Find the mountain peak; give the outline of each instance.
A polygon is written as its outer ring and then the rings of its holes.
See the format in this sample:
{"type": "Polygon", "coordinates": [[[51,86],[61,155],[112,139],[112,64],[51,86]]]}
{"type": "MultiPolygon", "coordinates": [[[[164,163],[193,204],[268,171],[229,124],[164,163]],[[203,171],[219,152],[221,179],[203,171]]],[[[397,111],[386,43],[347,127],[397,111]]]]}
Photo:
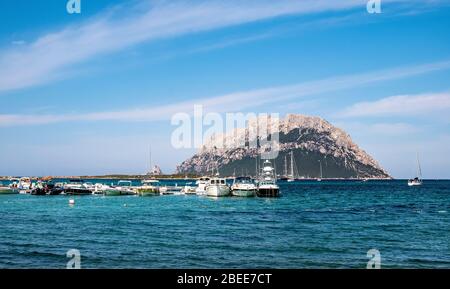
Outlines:
{"type": "MultiPolygon", "coordinates": [[[[296,114],[289,114],[270,123],[274,132],[277,128],[279,132],[279,154],[275,162],[276,166],[283,167],[286,155],[293,151],[295,158],[295,162],[298,166],[297,170],[303,177],[317,177],[319,172],[319,161],[323,163],[323,176],[330,178],[389,178],[388,173],[368,154],[352,141],[351,137],[343,130],[334,126],[327,121],[319,117],[296,114]]],[[[217,169],[224,175],[232,175],[237,171],[238,173],[255,174],[255,158],[261,152],[257,149],[247,146],[242,146],[243,140],[256,141],[249,138],[249,131],[253,129],[268,116],[264,116],[248,120],[247,127],[235,129],[224,134],[212,135],[204,144],[198,153],[178,166],[178,172],[183,173],[191,172],[202,173],[217,169]],[[242,144],[240,146],[232,144],[242,144]]]]}

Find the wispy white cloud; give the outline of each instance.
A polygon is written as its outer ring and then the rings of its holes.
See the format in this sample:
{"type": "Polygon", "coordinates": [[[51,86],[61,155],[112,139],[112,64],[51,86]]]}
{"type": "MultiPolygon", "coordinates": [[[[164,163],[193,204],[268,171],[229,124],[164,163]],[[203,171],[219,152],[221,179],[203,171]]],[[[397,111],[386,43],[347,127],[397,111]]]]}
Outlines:
{"type": "MultiPolygon", "coordinates": [[[[128,10],[133,12],[124,13],[125,9],[109,10],[86,22],[44,35],[34,41],[29,41],[25,44],[8,49],[0,51],[0,92],[37,85],[56,79],[62,75],[64,69],[72,65],[85,61],[97,55],[114,52],[144,42],[199,32],[288,15],[314,13],[351,9],[357,7],[365,8],[366,0],[304,0],[300,1],[282,0],[248,0],[244,1],[232,0],[219,0],[196,1],[176,0],[172,1],[158,1],[144,2],[149,5],[139,5],[128,10]]],[[[386,0],[383,2],[406,2],[406,0],[386,0]]]]}
{"type": "MultiPolygon", "coordinates": [[[[409,77],[450,68],[450,61],[385,70],[330,78],[291,85],[237,92],[208,98],[198,99],[153,107],[100,112],[61,114],[57,115],[43,114],[36,115],[30,114],[6,114],[0,115],[0,126],[35,125],[74,121],[149,121],[168,120],[174,114],[180,112],[192,114],[194,105],[199,104],[203,105],[206,111],[223,112],[244,111],[248,109],[254,110],[264,105],[282,102],[318,94],[352,88],[380,82],[409,77]]],[[[379,103],[364,103],[358,104],[340,113],[341,116],[352,116],[365,115],[376,112],[381,113],[384,109],[394,113],[394,108],[400,111],[399,105],[410,111],[418,111],[419,107],[426,110],[448,108],[449,94],[441,94],[416,96],[415,101],[407,102],[409,108],[405,108],[405,102],[409,98],[405,96],[390,98],[379,103]]]]}
{"type": "Polygon", "coordinates": [[[396,116],[407,116],[428,115],[431,113],[443,112],[448,113],[450,112],[450,93],[446,92],[444,93],[421,94],[417,95],[403,95],[393,96],[374,101],[357,103],[345,109],[337,114],[337,116],[346,118],[353,117],[373,117],[396,116]]]}

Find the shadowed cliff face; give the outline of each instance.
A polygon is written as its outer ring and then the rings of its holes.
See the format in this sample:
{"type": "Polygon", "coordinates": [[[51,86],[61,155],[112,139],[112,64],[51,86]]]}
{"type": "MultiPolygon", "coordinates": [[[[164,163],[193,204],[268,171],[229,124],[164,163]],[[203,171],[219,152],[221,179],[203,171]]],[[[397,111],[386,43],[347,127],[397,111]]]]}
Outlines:
{"type": "MultiPolygon", "coordinates": [[[[358,147],[344,131],[333,126],[322,118],[299,115],[289,115],[279,121],[279,154],[274,162],[278,175],[285,175],[285,159],[290,163],[290,153],[293,152],[296,168],[296,175],[300,177],[320,177],[320,161],[322,165],[324,178],[389,178],[388,173],[369,155],[358,147]]],[[[177,169],[179,173],[197,173],[204,174],[218,169],[221,175],[225,176],[238,175],[255,175],[256,169],[256,157],[259,151],[255,148],[243,147],[235,148],[231,147],[218,149],[217,143],[233,140],[244,139],[250,128],[255,125],[256,121],[249,121],[248,128],[240,129],[210,139],[197,154],[180,164],[177,169]]],[[[288,174],[290,168],[288,163],[288,174]]]]}

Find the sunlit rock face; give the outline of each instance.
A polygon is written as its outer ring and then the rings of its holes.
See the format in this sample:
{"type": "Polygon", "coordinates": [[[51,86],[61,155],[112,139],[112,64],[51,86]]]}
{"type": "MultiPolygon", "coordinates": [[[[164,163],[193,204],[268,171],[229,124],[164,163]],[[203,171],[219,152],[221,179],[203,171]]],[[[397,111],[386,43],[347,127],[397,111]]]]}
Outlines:
{"type": "MultiPolygon", "coordinates": [[[[293,114],[289,114],[284,118],[271,123],[271,131],[278,129],[279,134],[278,141],[278,156],[274,161],[278,175],[285,175],[285,161],[290,162],[290,153],[293,152],[297,171],[299,177],[311,178],[320,177],[320,162],[322,166],[322,178],[390,178],[389,174],[368,154],[354,143],[346,132],[332,125],[323,118],[293,114]]],[[[243,175],[256,175],[256,157],[261,154],[262,146],[249,132],[254,131],[258,124],[259,119],[254,119],[249,121],[246,128],[240,128],[221,135],[215,135],[208,139],[198,153],[180,164],[177,168],[178,173],[189,173],[206,174],[218,170],[222,176],[243,175]]]]}

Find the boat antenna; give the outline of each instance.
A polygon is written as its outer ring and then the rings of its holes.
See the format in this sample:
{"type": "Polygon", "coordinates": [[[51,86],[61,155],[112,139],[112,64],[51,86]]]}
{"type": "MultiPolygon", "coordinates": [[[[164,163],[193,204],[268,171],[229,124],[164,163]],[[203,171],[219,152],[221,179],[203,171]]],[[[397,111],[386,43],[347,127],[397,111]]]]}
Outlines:
{"type": "Polygon", "coordinates": [[[149,163],[150,167],[149,169],[149,173],[152,174],[152,150],[151,145],[150,143],[149,150],[149,163]]]}
{"type": "Polygon", "coordinates": [[[421,179],[422,179],[422,175],[420,163],[419,158],[418,151],[416,154],[417,158],[418,170],[418,178],[421,179]]]}

